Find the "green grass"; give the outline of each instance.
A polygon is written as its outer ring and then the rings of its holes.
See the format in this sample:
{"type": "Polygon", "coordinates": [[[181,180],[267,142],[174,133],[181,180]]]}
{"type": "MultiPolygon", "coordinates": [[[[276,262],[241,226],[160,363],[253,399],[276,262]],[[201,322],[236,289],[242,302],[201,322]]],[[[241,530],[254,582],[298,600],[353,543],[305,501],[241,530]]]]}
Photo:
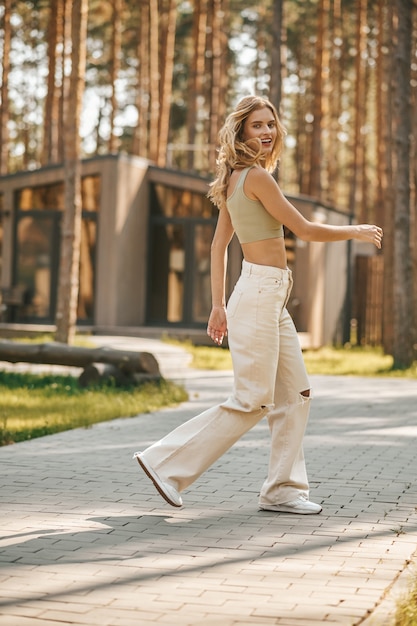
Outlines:
{"type": "Polygon", "coordinates": [[[219,370],[228,370],[232,369],[232,361],[229,349],[217,347],[195,346],[188,343],[180,344],[192,354],[191,367],[196,369],[219,370]]]}
{"type": "Polygon", "coordinates": [[[151,412],[167,406],[174,405],[187,399],[187,394],[184,388],[165,380],[148,382],[128,388],[120,388],[110,384],[98,386],[87,389],[79,387],[77,380],[70,376],[41,375],[0,372],[0,445],[5,445],[79,427],[88,427],[96,423],[114,419],[120,417],[128,417],[151,412]]]}
{"type": "MultiPolygon", "coordinates": [[[[155,411],[163,407],[176,404],[188,399],[184,389],[167,381],[151,382],[129,388],[121,388],[111,384],[105,384],[85,389],[79,387],[77,380],[69,376],[23,374],[0,372],[0,446],[78,427],[87,427],[98,422],[155,411]]],[[[417,363],[407,370],[394,370],[392,357],[385,355],[378,349],[352,348],[333,348],[327,347],[314,351],[308,350],[303,354],[309,374],[334,375],[388,376],[417,378],[417,363]]],[[[232,370],[232,363],[229,349],[216,347],[194,346],[189,342],[169,341],[189,351],[192,355],[192,367],[197,369],[232,370]]],[[[82,337],[79,342],[88,342],[88,338],[82,337]]],[[[43,336],[39,340],[45,341],[51,338],[43,336]]]]}
{"type": "Polygon", "coordinates": [[[393,368],[393,358],[389,355],[385,355],[381,348],[372,348],[352,347],[338,348],[324,347],[314,351],[312,350],[305,351],[304,356],[307,369],[310,374],[335,375],[374,376],[383,376],[407,378],[417,378],[417,361],[410,368],[401,370],[393,368]]]}
{"type": "Polygon", "coordinates": [[[408,593],[397,602],[395,615],[393,623],[393,626],[417,626],[417,573],[414,573],[409,588],[408,593]]]}
{"type": "MultiPolygon", "coordinates": [[[[391,356],[383,354],[382,350],[378,348],[340,348],[324,347],[317,350],[307,350],[303,354],[307,369],[309,374],[332,375],[375,376],[386,376],[408,378],[417,378],[417,361],[408,370],[399,370],[393,369],[393,360],[391,356]]],[[[184,341],[182,346],[193,354],[192,367],[199,369],[226,370],[232,369],[232,363],[229,350],[217,347],[194,346],[184,341]]]]}
{"type": "MultiPolygon", "coordinates": [[[[55,337],[53,333],[43,333],[28,337],[26,336],[14,337],[10,340],[20,343],[29,343],[33,344],[44,343],[48,343],[55,342],[55,337]]],[[[79,334],[74,337],[73,345],[80,347],[97,347],[89,338],[88,334],[79,334]]]]}

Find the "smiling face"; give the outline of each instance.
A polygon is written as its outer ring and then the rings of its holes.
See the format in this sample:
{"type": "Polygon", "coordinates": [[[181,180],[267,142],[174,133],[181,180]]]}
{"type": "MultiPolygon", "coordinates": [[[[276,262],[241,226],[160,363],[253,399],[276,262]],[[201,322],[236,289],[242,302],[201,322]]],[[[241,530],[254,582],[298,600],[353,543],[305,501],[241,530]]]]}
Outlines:
{"type": "Polygon", "coordinates": [[[273,150],[277,137],[277,126],[275,117],[272,111],[266,106],[250,113],[243,126],[242,139],[246,142],[252,139],[259,139],[262,144],[262,150],[265,155],[273,150]]]}

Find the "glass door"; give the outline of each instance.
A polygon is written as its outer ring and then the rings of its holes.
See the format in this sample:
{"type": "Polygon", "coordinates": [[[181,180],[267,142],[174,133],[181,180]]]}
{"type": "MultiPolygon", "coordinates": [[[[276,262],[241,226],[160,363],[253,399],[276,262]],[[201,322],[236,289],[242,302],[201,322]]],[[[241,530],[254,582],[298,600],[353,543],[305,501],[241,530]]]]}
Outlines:
{"type": "Polygon", "coordinates": [[[167,324],[198,326],[206,323],[210,312],[211,304],[210,271],[210,248],[215,226],[211,221],[201,221],[190,219],[162,220],[154,220],[151,230],[151,244],[148,289],[148,322],[152,324],[167,324]]]}

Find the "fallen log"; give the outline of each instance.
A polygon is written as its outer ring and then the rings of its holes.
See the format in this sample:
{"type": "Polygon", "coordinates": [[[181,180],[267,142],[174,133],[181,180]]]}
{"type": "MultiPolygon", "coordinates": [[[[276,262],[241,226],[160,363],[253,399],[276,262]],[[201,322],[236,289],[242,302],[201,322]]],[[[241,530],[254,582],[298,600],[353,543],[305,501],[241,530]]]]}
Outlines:
{"type": "Polygon", "coordinates": [[[110,372],[119,379],[139,380],[143,374],[143,378],[161,378],[159,365],[155,357],[150,352],[137,352],[106,347],[93,348],[73,346],[56,342],[33,344],[28,344],[4,340],[0,340],[0,361],[7,361],[13,363],[25,362],[30,363],[68,366],[69,367],[90,368],[90,373],[84,376],[85,383],[90,376],[93,380],[104,376],[110,376],[110,372]],[[109,366],[107,371],[96,364],[103,364],[109,366]],[[95,366],[97,373],[93,373],[91,366],[95,366]]]}
{"type": "Polygon", "coordinates": [[[141,384],[147,381],[158,380],[162,377],[158,373],[158,375],[140,372],[128,373],[121,371],[121,369],[111,364],[93,363],[86,366],[83,370],[78,379],[79,385],[82,387],[91,387],[107,381],[112,381],[116,386],[121,387],[141,384]]]}

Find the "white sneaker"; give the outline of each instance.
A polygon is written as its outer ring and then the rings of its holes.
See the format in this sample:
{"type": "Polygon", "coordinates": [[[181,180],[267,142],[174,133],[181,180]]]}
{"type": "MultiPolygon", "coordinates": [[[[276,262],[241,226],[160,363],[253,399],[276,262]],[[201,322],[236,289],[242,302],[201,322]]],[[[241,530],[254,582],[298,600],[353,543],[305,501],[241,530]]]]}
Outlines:
{"type": "Polygon", "coordinates": [[[321,512],[322,508],[320,505],[310,501],[304,496],[298,496],[297,498],[291,501],[280,504],[260,504],[260,510],[279,512],[308,515],[309,514],[317,514],[321,512]]]}
{"type": "Polygon", "coordinates": [[[152,481],[154,485],[162,497],[172,506],[177,507],[181,507],[183,503],[180,494],[173,486],[168,483],[163,481],[151,467],[147,463],[138,451],[132,458],[136,458],[139,464],[146,474],[152,481]]]}

